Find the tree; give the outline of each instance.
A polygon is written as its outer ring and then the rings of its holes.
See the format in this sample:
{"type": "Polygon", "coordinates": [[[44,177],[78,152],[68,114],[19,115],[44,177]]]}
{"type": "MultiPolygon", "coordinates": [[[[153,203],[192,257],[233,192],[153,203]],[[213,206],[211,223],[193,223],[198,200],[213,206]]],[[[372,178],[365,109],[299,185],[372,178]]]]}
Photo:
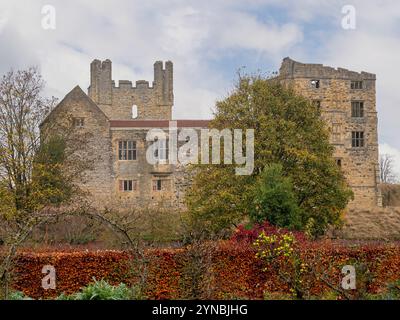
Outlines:
{"type": "MultiPolygon", "coordinates": [[[[17,248],[28,239],[34,230],[44,226],[49,226],[64,217],[81,216],[98,221],[107,226],[120,240],[121,248],[129,250],[134,256],[131,261],[142,287],[146,282],[148,258],[144,254],[143,227],[142,220],[145,215],[148,219],[148,212],[125,212],[118,215],[108,210],[99,211],[92,207],[86,193],[80,188],[87,172],[94,169],[92,164],[97,157],[86,148],[93,133],[74,130],[70,113],[59,114],[61,121],[47,121],[45,126],[40,125],[55,104],[55,99],[42,98],[44,83],[35,67],[27,70],[7,73],[0,82],[0,230],[5,235],[0,264],[0,285],[3,289],[0,295],[7,299],[11,273],[17,248]]],[[[159,216],[166,217],[165,213],[158,212],[159,216]]],[[[153,213],[153,220],[157,218],[153,213]]]]}
{"type": "Polygon", "coordinates": [[[268,221],[273,225],[290,229],[298,229],[301,225],[301,211],[297,203],[296,195],[293,190],[293,186],[289,178],[283,176],[283,169],[281,164],[272,164],[265,167],[259,176],[254,189],[254,202],[250,209],[250,219],[256,223],[261,223],[268,221]]]}
{"type": "Polygon", "coordinates": [[[91,170],[90,159],[81,160],[79,154],[85,147],[88,136],[74,131],[68,120],[64,123],[50,124],[46,126],[46,130],[40,130],[40,126],[44,119],[55,106],[56,101],[54,97],[50,99],[42,97],[44,82],[36,68],[31,68],[21,71],[11,71],[4,75],[0,84],[0,197],[2,204],[0,208],[4,209],[1,214],[9,216],[12,212],[18,216],[29,215],[40,210],[45,207],[65,204],[75,196],[81,195],[77,182],[85,170],[91,170]]]}
{"type": "Polygon", "coordinates": [[[301,210],[301,229],[307,230],[314,236],[323,234],[328,225],[339,223],[342,213],[352,196],[352,192],[347,185],[342,173],[333,160],[333,148],[329,143],[329,134],[325,124],[321,118],[318,109],[309,100],[295,94],[292,89],[284,88],[276,79],[266,79],[258,76],[240,77],[232,94],[224,100],[217,102],[214,120],[208,126],[221,130],[225,128],[255,129],[254,162],[254,172],[247,176],[235,175],[235,164],[211,165],[199,165],[194,167],[195,176],[191,187],[187,194],[186,200],[192,229],[206,230],[210,236],[225,232],[248,217],[254,202],[254,184],[260,174],[267,165],[276,163],[282,166],[284,176],[290,178],[297,201],[297,205],[301,210]]]}
{"type": "Polygon", "coordinates": [[[397,178],[394,172],[394,157],[388,154],[382,154],[380,157],[379,161],[380,169],[380,179],[382,183],[388,183],[386,184],[396,183],[397,179],[397,178]]]}
{"type": "Polygon", "coordinates": [[[72,178],[77,173],[88,167],[81,164],[76,157],[76,149],[84,145],[78,140],[73,144],[74,148],[68,148],[65,139],[70,139],[69,130],[61,130],[63,134],[47,134],[40,133],[40,124],[56,103],[56,98],[47,99],[42,96],[44,82],[36,68],[30,68],[22,71],[11,71],[4,75],[0,82],[0,217],[1,227],[4,231],[4,250],[0,267],[0,282],[4,288],[4,296],[8,296],[9,273],[17,247],[26,240],[34,228],[49,222],[49,213],[56,212],[59,207],[73,202],[82,203],[76,200],[81,195],[72,178]]]}
{"type": "Polygon", "coordinates": [[[44,85],[42,78],[35,68],[21,71],[11,71],[4,75],[0,84],[0,179],[3,187],[6,187],[8,195],[12,194],[14,205],[16,211],[23,211],[27,209],[30,198],[33,167],[35,157],[40,146],[40,136],[39,125],[47,114],[54,107],[56,99],[45,99],[41,95],[44,85]]]}

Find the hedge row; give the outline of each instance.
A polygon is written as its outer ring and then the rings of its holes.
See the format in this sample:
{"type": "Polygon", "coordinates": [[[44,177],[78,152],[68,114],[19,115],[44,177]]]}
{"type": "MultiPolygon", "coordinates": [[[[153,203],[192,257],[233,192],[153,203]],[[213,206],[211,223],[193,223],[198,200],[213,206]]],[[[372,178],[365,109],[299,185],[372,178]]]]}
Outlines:
{"type": "MultiPolygon", "coordinates": [[[[265,265],[255,257],[255,252],[251,245],[229,241],[215,243],[206,243],[181,249],[148,249],[145,254],[147,273],[144,295],[151,299],[186,299],[197,298],[220,299],[263,299],[263,291],[284,293],[288,293],[289,289],[272,270],[263,271],[265,265]]],[[[106,280],[113,284],[124,283],[133,284],[143,275],[142,271],[136,272],[140,260],[126,252],[116,251],[79,251],[75,252],[49,252],[35,253],[19,252],[16,258],[13,271],[13,287],[34,298],[46,298],[56,296],[64,292],[68,294],[76,292],[82,287],[93,281],[93,278],[106,280]],[[56,289],[44,290],[41,285],[43,276],[42,271],[43,265],[53,265],[56,269],[56,289]]],[[[384,290],[387,283],[400,278],[400,245],[386,245],[342,246],[324,242],[304,245],[302,254],[305,260],[316,262],[321,271],[334,284],[339,284],[342,276],[341,269],[343,265],[361,262],[367,266],[367,270],[371,278],[365,289],[372,294],[384,290]]],[[[312,293],[318,295],[329,289],[323,282],[315,280],[311,288],[312,293]]]]}

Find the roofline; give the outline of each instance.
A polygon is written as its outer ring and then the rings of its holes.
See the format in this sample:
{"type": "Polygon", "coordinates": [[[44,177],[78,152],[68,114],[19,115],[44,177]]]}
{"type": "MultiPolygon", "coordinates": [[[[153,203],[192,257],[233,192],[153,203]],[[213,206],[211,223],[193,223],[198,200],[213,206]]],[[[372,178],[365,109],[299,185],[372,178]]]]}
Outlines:
{"type": "Polygon", "coordinates": [[[78,89],[83,92],[86,97],[89,101],[91,105],[95,107],[107,120],[109,120],[107,116],[95,102],[81,89],[79,85],[76,85],[73,89],[69,91],[59,103],[51,110],[39,125],[39,128],[41,128],[48,120],[53,113],[58,109],[60,105],[62,105],[67,98],[69,94],[71,94],[73,91],[78,89]]]}

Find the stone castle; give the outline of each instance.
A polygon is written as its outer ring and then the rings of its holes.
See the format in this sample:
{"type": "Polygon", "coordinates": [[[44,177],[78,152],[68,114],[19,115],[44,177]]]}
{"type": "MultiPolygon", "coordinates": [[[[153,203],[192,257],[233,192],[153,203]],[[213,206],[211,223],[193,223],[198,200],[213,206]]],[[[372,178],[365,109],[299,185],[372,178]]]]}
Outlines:
{"type": "MultiPolygon", "coordinates": [[[[154,64],[154,80],[151,85],[148,81],[140,80],[133,85],[131,81],[119,80],[118,87],[112,79],[112,64],[110,60],[100,61],[95,59],[90,65],[90,84],[87,95],[77,86],[70,92],[64,98],[43,122],[42,129],[47,125],[68,122],[80,135],[90,131],[91,137],[85,147],[85,153],[93,160],[93,169],[86,176],[82,186],[90,193],[93,203],[98,207],[116,207],[121,208],[142,207],[150,204],[159,203],[175,206],[181,206],[185,189],[191,183],[184,166],[168,164],[168,145],[168,141],[160,147],[158,156],[160,160],[157,164],[149,164],[146,158],[146,151],[149,145],[146,136],[148,130],[153,128],[168,129],[172,116],[172,109],[174,101],[173,84],[173,64],[169,61],[164,64],[159,61],[154,64]]],[[[380,204],[378,160],[377,118],[375,96],[375,75],[363,72],[359,73],[340,68],[336,69],[317,64],[304,64],[285,58],[281,66],[279,77],[283,84],[293,86],[298,93],[311,99],[319,108],[331,131],[331,142],[335,147],[335,160],[344,172],[349,184],[355,193],[355,199],[351,205],[372,207],[380,204]]],[[[177,129],[190,128],[197,130],[207,128],[208,120],[176,120],[177,129]]]]}

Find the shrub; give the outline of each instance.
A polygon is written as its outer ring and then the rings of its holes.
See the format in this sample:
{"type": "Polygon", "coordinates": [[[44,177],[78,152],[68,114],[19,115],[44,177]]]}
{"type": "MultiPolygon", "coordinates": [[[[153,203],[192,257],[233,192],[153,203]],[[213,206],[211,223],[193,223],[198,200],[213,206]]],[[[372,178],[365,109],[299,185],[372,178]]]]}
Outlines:
{"type": "Polygon", "coordinates": [[[104,280],[98,281],[94,279],[94,283],[92,283],[85,287],[81,289],[81,291],[75,294],[68,296],[64,294],[60,295],[56,300],[129,300],[132,296],[132,290],[122,283],[117,286],[113,286],[104,280]]]}
{"type": "Polygon", "coordinates": [[[9,300],[33,300],[33,299],[25,295],[23,292],[19,291],[15,291],[11,293],[9,297],[9,300]]]}
{"type": "Polygon", "coordinates": [[[258,251],[256,257],[266,262],[266,266],[263,271],[268,271],[271,267],[278,275],[290,288],[290,292],[295,298],[304,299],[306,292],[306,288],[304,285],[304,278],[303,276],[307,270],[307,265],[302,260],[296,249],[295,250],[296,241],[294,237],[291,233],[266,235],[263,231],[254,243],[254,244],[258,251]]]}
{"type": "MultiPolygon", "coordinates": [[[[144,295],[149,299],[187,299],[192,297],[212,299],[262,299],[264,292],[280,294],[290,294],[290,284],[279,276],[274,268],[263,259],[255,258],[256,248],[250,245],[247,236],[238,241],[233,240],[216,242],[214,247],[201,249],[197,246],[164,249],[154,248],[145,251],[145,260],[148,261],[145,282],[142,293],[135,287],[129,289],[131,293],[131,299],[141,299],[144,295]],[[266,268],[265,272],[260,271],[266,268]]],[[[367,244],[357,245],[345,243],[340,244],[329,241],[305,241],[305,237],[300,233],[292,232],[296,239],[294,246],[295,253],[306,265],[307,270],[300,278],[307,287],[302,286],[305,291],[304,299],[334,298],[333,293],[340,299],[346,298],[345,294],[350,295],[353,300],[370,298],[363,293],[373,294],[376,299],[384,299],[383,293],[388,293],[387,283],[393,283],[400,278],[400,246],[396,244],[367,244]],[[342,269],[343,265],[352,265],[356,267],[357,277],[357,290],[348,290],[344,293],[334,289],[328,283],[339,289],[343,278],[342,269]],[[359,281],[367,274],[373,275],[372,281],[359,281]],[[360,265],[364,265],[365,272],[359,269],[360,265]]],[[[30,249],[29,253],[18,252],[14,265],[12,288],[18,290],[35,299],[44,299],[53,298],[64,292],[70,296],[61,295],[62,299],[74,299],[74,293],[79,292],[91,282],[94,277],[114,283],[125,283],[128,287],[139,282],[136,272],[130,272],[134,257],[126,252],[116,251],[35,252],[30,249]],[[53,264],[57,270],[57,290],[44,290],[41,285],[43,275],[41,271],[44,264],[53,264]]],[[[295,270],[287,258],[281,260],[277,259],[278,271],[289,272],[295,270]]],[[[269,226],[277,234],[287,232],[287,230],[269,226]]],[[[243,229],[246,234],[255,231],[243,229]]],[[[393,293],[397,290],[394,284],[393,293]]]]}
{"type": "Polygon", "coordinates": [[[264,168],[254,188],[254,202],[253,206],[250,210],[250,218],[253,222],[260,223],[267,221],[276,226],[292,229],[299,229],[301,226],[301,211],[297,203],[296,195],[293,190],[293,186],[289,178],[283,176],[283,167],[279,164],[271,164],[264,168]]]}
{"type": "Polygon", "coordinates": [[[297,231],[290,231],[285,228],[281,228],[271,225],[267,220],[261,224],[246,225],[239,225],[235,232],[231,237],[231,241],[238,242],[243,242],[251,244],[255,241],[262,232],[269,235],[273,235],[286,234],[290,232],[292,233],[298,242],[302,243],[307,241],[307,237],[303,232],[297,231]]]}
{"type": "Polygon", "coordinates": [[[388,291],[387,296],[388,300],[400,300],[400,280],[397,280],[397,281],[389,283],[388,286],[388,291]]]}
{"type": "Polygon", "coordinates": [[[400,280],[396,280],[387,284],[387,287],[385,292],[378,294],[368,294],[366,295],[366,299],[371,300],[400,300],[400,280]]]}

